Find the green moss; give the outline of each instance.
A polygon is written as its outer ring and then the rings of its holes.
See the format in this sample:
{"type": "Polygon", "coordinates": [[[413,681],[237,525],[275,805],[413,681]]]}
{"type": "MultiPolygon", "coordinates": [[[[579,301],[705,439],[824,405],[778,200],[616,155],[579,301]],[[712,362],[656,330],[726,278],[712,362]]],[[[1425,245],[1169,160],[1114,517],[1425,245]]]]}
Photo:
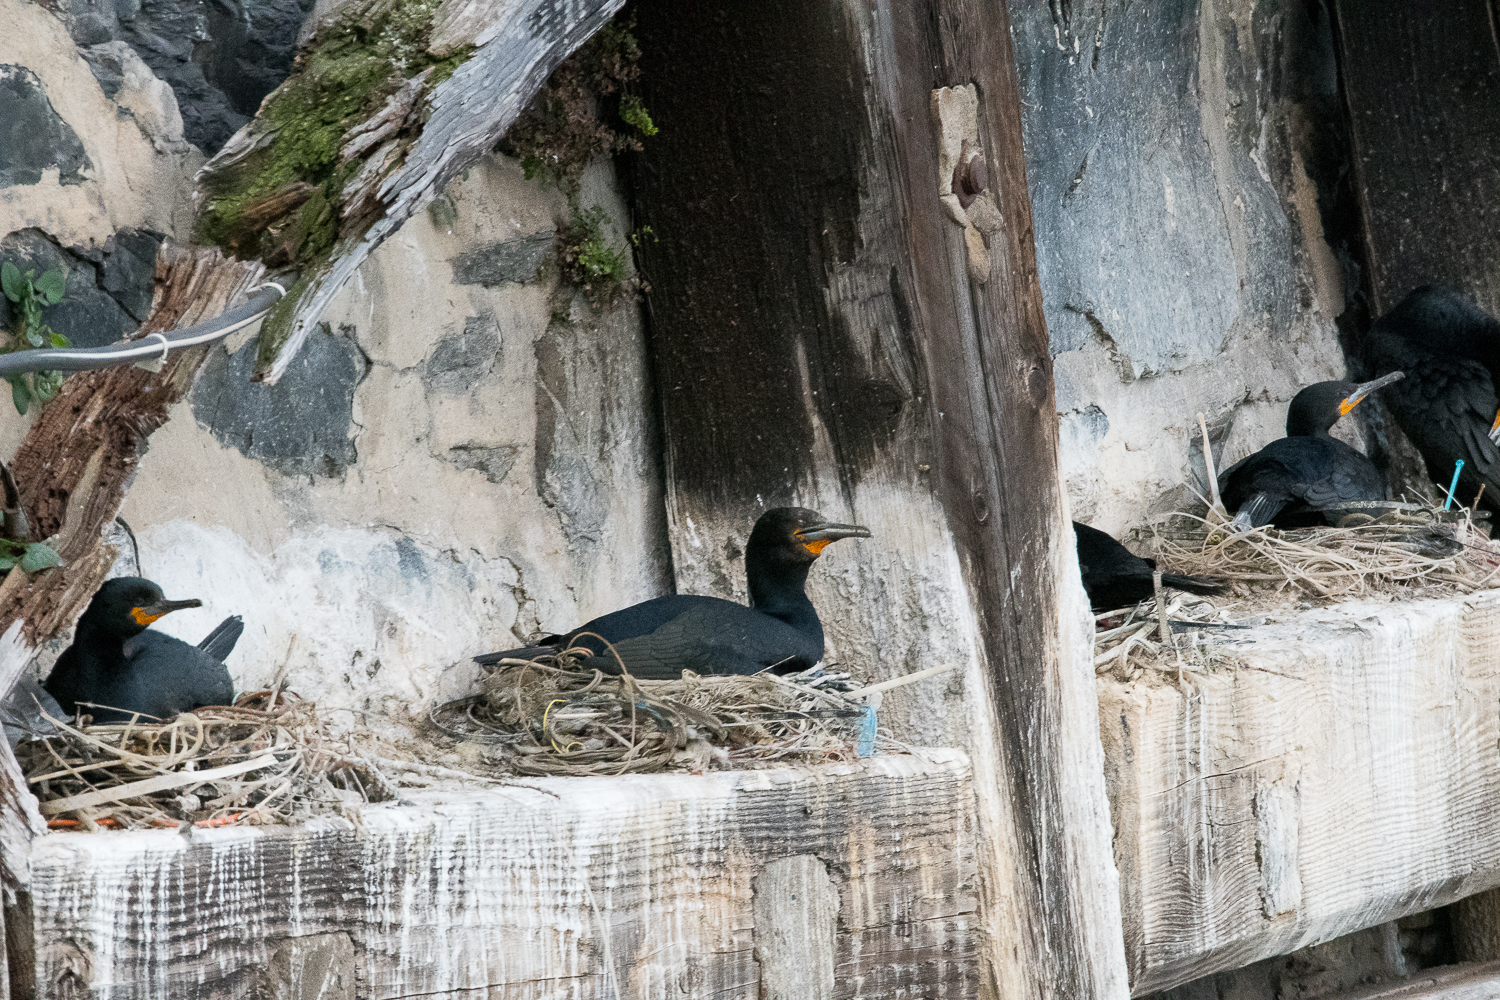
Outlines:
{"type": "Polygon", "coordinates": [[[273,363],[290,336],[297,303],[312,283],[312,276],[303,274],[272,309],[263,322],[257,341],[256,371],[258,375],[266,372],[273,363]]]}
{"type": "Polygon", "coordinates": [[[639,98],[633,95],[626,95],[620,101],[620,117],[628,124],[634,127],[643,135],[648,137],[655,136],[659,131],[639,98]]]}
{"type": "Polygon", "coordinates": [[[340,230],[342,186],[359,164],[340,164],[340,148],[349,129],[369,117],[400,84],[429,66],[435,66],[428,89],[450,76],[471,52],[468,48],[437,61],[426,52],[431,23],[440,0],[381,0],[355,6],[322,31],[298,70],[269,99],[260,115],[273,139],[232,167],[217,171],[207,182],[208,201],[198,221],[198,242],[214,244],[241,258],[258,258],[273,266],[293,264],[304,269],[325,263],[340,230]],[[318,188],[304,203],[292,198],[285,211],[277,211],[278,198],[306,191],[302,184],[318,188]]]}

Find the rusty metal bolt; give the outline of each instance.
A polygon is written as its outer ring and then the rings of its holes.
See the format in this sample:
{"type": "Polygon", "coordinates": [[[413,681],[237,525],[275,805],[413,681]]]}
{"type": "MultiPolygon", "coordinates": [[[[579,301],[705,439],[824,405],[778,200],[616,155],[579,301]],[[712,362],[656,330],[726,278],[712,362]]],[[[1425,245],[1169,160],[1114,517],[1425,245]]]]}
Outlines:
{"type": "Polygon", "coordinates": [[[987,186],[987,166],[984,157],[978,152],[970,153],[967,138],[962,142],[958,161],[955,166],[951,186],[962,207],[966,209],[987,186]]]}

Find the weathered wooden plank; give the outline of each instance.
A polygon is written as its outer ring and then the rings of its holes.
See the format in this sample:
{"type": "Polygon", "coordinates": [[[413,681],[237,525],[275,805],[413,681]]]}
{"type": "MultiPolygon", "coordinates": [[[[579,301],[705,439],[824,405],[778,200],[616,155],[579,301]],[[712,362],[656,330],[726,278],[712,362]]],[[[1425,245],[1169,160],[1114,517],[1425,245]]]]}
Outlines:
{"type": "Polygon", "coordinates": [[[1474,965],[1459,965],[1426,970],[1411,980],[1397,984],[1387,984],[1329,997],[1328,1000],[1500,1000],[1500,962],[1474,965]]]}
{"type": "Polygon", "coordinates": [[[1369,3],[1335,0],[1340,70],[1349,117],[1375,314],[1382,314],[1418,285],[1439,281],[1474,293],[1491,311],[1500,308],[1500,49],[1494,5],[1488,0],[1452,0],[1443,4],[1369,3]]]}
{"type": "Polygon", "coordinates": [[[308,827],[197,831],[190,840],[174,832],[49,835],[38,842],[33,860],[37,973],[46,997],[85,989],[94,998],[259,996],[279,969],[318,967],[323,982],[355,973],[360,997],[606,998],[758,998],[762,974],[755,952],[767,945],[756,884],[812,859],[836,895],[816,908],[838,907],[833,934],[833,997],[878,996],[978,997],[980,987],[972,783],[966,758],[956,751],[932,750],[917,756],[883,756],[855,764],[714,774],[539,780],[493,791],[414,794],[408,804],[365,808],[356,824],[325,820],[308,827]],[[319,938],[311,958],[285,949],[304,938],[319,938]],[[353,952],[326,938],[346,934],[353,952]]]}
{"type": "MultiPolygon", "coordinates": [[[[433,12],[425,10],[431,21],[422,60],[462,60],[450,76],[433,85],[427,69],[411,78],[364,123],[351,126],[343,135],[353,138],[342,150],[337,176],[351,176],[346,187],[328,193],[327,205],[338,231],[338,242],[328,259],[302,260],[296,247],[289,252],[307,270],[291,301],[268,318],[267,329],[275,343],[270,363],[257,370],[270,383],[279,379],[327,306],[373,250],[441,192],[446,182],[490,152],[556,66],[609,20],[625,0],[446,0],[433,12]],[[386,141],[366,141],[377,134],[386,141]]],[[[199,189],[209,198],[220,194],[226,178],[269,150],[273,161],[281,125],[266,114],[280,95],[298,93],[319,63],[305,54],[293,75],[266,99],[257,115],[202,169],[199,189]]],[[[315,194],[309,179],[322,183],[323,177],[304,177],[278,191],[259,228],[282,221],[290,230],[300,225],[294,214],[315,194]]],[[[348,46],[349,27],[339,22],[310,41],[311,48],[348,46]]],[[[392,9],[381,0],[371,0],[362,12],[367,19],[392,9]]],[[[320,94],[319,101],[346,99],[320,94]]],[[[409,16],[421,18],[425,11],[416,8],[409,16]]]]}
{"type": "Polygon", "coordinates": [[[1173,682],[1099,682],[1099,707],[1122,885],[1125,934],[1134,992],[1161,989],[1447,903],[1500,883],[1500,772],[1494,765],[1500,722],[1494,707],[1500,699],[1500,593],[1386,604],[1354,602],[1299,615],[1290,623],[1260,627],[1234,649],[1240,666],[1173,682]]]}
{"type": "Polygon", "coordinates": [[[1095,715],[1072,548],[1058,481],[1050,361],[1035,272],[1013,56],[1003,4],[792,1],[641,6],[642,98],[661,130],[634,163],[635,220],[660,236],[640,246],[666,449],[669,523],[679,592],[743,594],[743,544],[762,509],[792,500],[872,527],[872,541],[831,547],[810,578],[810,590],[831,635],[830,655],[887,678],[946,661],[963,665],[950,681],[914,686],[888,698],[881,717],[908,738],[965,746],[974,758],[981,805],[991,987],[1005,996],[1123,997],[1125,986],[1095,715]],[[987,165],[988,192],[966,207],[952,195],[953,162],[965,142],[987,165]],[[934,115],[935,92],[965,90],[974,103],[962,127],[934,115]]]}

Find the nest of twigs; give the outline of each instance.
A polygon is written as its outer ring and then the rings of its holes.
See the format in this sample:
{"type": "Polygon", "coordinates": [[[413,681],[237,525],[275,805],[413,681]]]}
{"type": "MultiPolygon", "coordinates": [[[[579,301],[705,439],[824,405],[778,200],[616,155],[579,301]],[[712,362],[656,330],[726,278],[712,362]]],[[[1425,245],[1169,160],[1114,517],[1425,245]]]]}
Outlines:
{"type": "Polygon", "coordinates": [[[234,706],[207,707],[167,720],[77,727],[49,717],[57,732],[16,746],[17,758],[50,828],[87,830],[294,823],[321,814],[339,813],[351,806],[395,797],[395,785],[382,771],[371,745],[357,749],[351,736],[336,740],[312,704],[290,695],[260,692],[242,696],[234,706]]]}
{"type": "Polygon", "coordinates": [[[502,660],[483,682],[481,694],[446,704],[434,712],[431,720],[452,737],[489,743],[485,758],[502,771],[523,775],[581,776],[764,767],[776,764],[833,762],[903,746],[875,732],[873,714],[860,699],[850,697],[849,675],[815,669],[792,675],[700,676],[688,672],[678,681],[642,681],[626,673],[614,676],[581,667],[571,653],[528,660],[502,660]]]}
{"type": "Polygon", "coordinates": [[[1448,586],[1465,593],[1500,582],[1500,550],[1490,540],[1481,515],[1463,508],[1447,511],[1428,503],[1366,503],[1340,520],[1340,525],[1280,531],[1269,527],[1244,531],[1232,531],[1218,510],[1207,515],[1169,514],[1149,524],[1158,560],[1174,572],[1212,576],[1277,592],[1294,591],[1321,598],[1345,598],[1421,583],[1448,586]]]}
{"type": "MultiPolygon", "coordinates": [[[[1272,527],[1235,531],[1221,507],[1201,515],[1175,512],[1156,519],[1147,526],[1149,544],[1161,565],[1173,573],[1220,578],[1234,598],[1309,599],[1339,599],[1397,593],[1415,586],[1465,593],[1500,583],[1500,543],[1490,542],[1483,514],[1461,508],[1445,511],[1434,503],[1364,503],[1338,519],[1339,525],[1281,531],[1272,527]]],[[[1206,670],[1232,659],[1216,646],[1260,620],[1236,621],[1230,612],[1244,601],[1210,600],[1169,590],[1162,595],[1163,609],[1154,600],[1096,616],[1094,664],[1097,672],[1111,671],[1126,680],[1148,670],[1177,675],[1206,670]]]]}

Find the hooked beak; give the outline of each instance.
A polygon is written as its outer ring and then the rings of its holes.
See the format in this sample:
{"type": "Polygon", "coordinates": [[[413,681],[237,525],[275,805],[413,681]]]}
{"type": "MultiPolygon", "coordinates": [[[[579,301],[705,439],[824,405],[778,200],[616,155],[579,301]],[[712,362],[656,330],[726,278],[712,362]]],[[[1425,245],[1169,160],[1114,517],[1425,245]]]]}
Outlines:
{"type": "Polygon", "coordinates": [[[149,605],[132,608],[131,615],[138,624],[145,626],[174,611],[189,608],[202,607],[202,601],[198,599],[190,599],[178,601],[163,600],[149,605]]]}
{"type": "Polygon", "coordinates": [[[1346,397],[1340,404],[1339,411],[1341,416],[1347,414],[1360,402],[1375,391],[1404,378],[1404,373],[1400,371],[1395,371],[1372,381],[1361,384],[1357,387],[1355,392],[1346,397]]]}
{"type": "Polygon", "coordinates": [[[850,537],[867,538],[872,536],[869,529],[858,525],[827,523],[820,523],[798,529],[795,533],[797,540],[807,549],[815,555],[819,555],[824,547],[834,541],[850,537]]]}

